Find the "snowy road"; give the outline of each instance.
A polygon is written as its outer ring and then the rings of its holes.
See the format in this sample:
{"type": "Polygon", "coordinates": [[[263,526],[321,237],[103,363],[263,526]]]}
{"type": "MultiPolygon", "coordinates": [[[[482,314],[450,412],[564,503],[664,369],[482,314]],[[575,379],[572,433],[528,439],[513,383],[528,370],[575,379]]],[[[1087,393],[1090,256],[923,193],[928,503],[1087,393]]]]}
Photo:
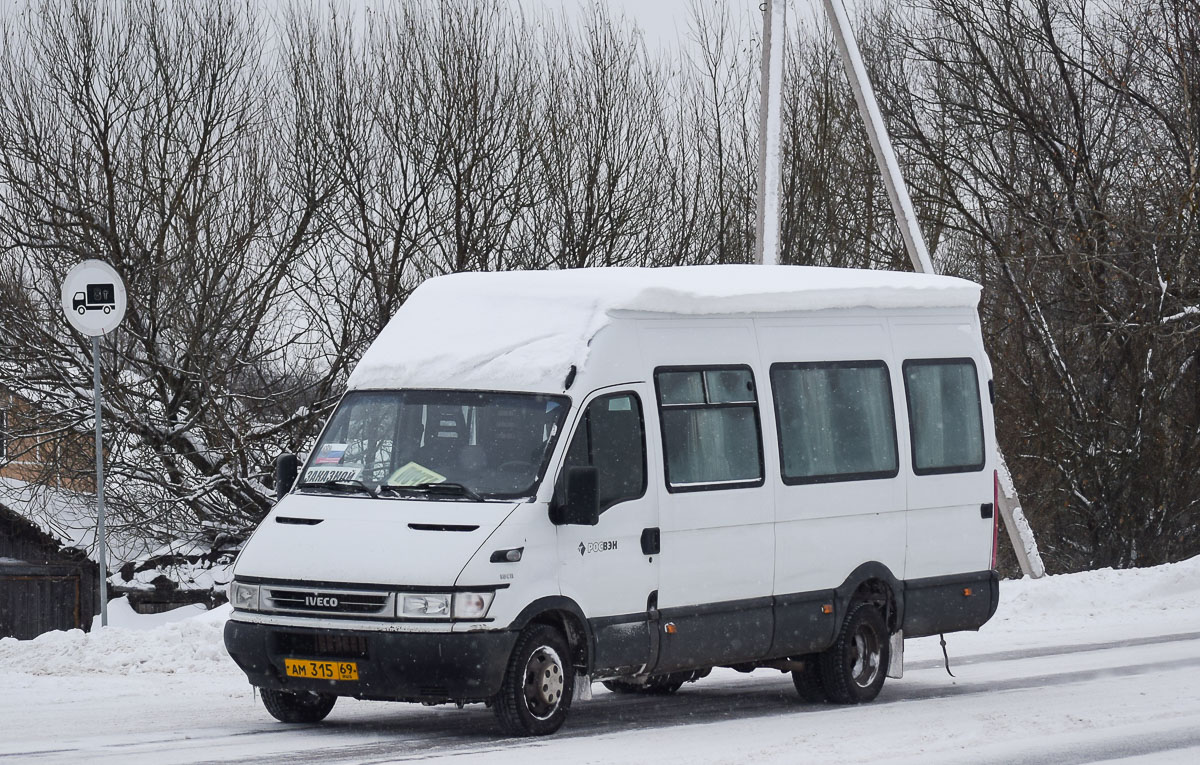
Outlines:
{"type": "Polygon", "coordinates": [[[954,679],[945,672],[936,638],[908,642],[905,679],[889,681],[876,703],[854,708],[800,703],[787,676],[765,669],[746,676],[724,669],[666,699],[616,696],[596,687],[595,699],[577,704],[565,729],[547,740],[499,739],[490,711],[341,700],[325,724],[287,727],[270,719],[211,637],[219,633],[217,622],[174,632],[130,632],[108,646],[89,644],[83,638],[0,643],[0,763],[223,763],[227,762],[380,763],[451,759],[456,763],[601,762],[705,763],[709,762],[912,763],[1200,763],[1200,622],[1197,561],[1145,572],[1100,572],[1033,582],[1004,583],[1007,605],[981,633],[948,636],[954,679]],[[62,669],[82,661],[98,665],[92,673],[62,669]],[[175,662],[181,671],[164,675],[163,663],[175,662]],[[143,655],[131,664],[126,653],[137,653],[140,635],[143,655]],[[24,660],[35,674],[12,671],[24,660]]]}

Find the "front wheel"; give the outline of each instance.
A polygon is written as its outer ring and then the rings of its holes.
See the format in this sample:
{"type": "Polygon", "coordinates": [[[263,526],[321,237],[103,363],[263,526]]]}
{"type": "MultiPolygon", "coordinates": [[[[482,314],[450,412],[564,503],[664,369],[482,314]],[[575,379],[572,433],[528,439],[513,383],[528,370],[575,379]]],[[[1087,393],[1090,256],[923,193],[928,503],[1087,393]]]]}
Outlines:
{"type": "Polygon", "coordinates": [[[857,704],[871,701],[878,695],[884,683],[890,655],[889,635],[881,611],[870,603],[860,602],[851,607],[835,643],[820,656],[819,665],[822,686],[831,701],[841,704],[857,704]]]}
{"type": "Polygon", "coordinates": [[[512,736],[533,736],[548,735],[558,730],[566,720],[574,690],[575,672],[570,659],[569,647],[559,631],[547,625],[534,624],[521,633],[509,661],[500,691],[493,700],[493,709],[502,728],[512,736]]]}
{"type": "Polygon", "coordinates": [[[261,692],[264,705],[269,713],[281,722],[290,723],[316,723],[324,719],[331,711],[337,700],[336,695],[304,691],[296,692],[269,689],[263,688],[261,692]]]}

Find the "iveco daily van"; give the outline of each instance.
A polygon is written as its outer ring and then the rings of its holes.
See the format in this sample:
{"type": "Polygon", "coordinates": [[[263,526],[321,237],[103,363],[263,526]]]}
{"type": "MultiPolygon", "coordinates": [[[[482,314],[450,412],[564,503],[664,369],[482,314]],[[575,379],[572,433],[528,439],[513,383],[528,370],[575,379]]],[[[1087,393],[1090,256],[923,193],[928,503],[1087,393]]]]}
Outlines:
{"type": "Polygon", "coordinates": [[[980,287],[968,281],[931,275],[797,267],[715,266],[702,267],[459,274],[430,279],[415,291],[353,370],[345,394],[298,472],[295,458],[281,459],[280,500],[245,546],[235,566],[225,645],[278,720],[312,722],[326,717],[337,697],[491,705],[503,729],[515,735],[549,734],[561,727],[575,696],[601,680],[613,691],[667,693],[720,667],[790,671],[803,698],[853,704],[874,699],[888,675],[901,675],[903,638],[979,628],[996,610],[994,470],[996,466],[990,373],[977,315],[980,287]]]}

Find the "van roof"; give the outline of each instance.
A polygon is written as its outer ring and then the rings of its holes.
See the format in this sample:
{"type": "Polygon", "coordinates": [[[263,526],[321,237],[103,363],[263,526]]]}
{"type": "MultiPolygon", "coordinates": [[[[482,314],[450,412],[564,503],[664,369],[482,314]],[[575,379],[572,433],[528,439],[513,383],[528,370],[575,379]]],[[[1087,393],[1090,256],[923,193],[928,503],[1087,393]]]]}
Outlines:
{"type": "Polygon", "coordinates": [[[792,266],[716,265],[661,268],[605,268],[547,271],[460,273],[431,278],[417,288],[372,344],[350,376],[348,388],[449,388],[561,392],[568,369],[573,365],[583,372],[590,339],[615,317],[628,314],[672,316],[774,314],[857,308],[893,309],[976,308],[982,288],[973,282],[952,277],[886,271],[792,266]]]}

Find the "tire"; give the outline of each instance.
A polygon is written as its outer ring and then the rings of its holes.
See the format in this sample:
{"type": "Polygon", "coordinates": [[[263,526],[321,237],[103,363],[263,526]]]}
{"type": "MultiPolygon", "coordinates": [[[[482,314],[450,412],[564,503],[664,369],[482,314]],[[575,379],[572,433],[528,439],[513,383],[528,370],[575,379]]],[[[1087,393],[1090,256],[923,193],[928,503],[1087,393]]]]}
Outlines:
{"type": "Polygon", "coordinates": [[[830,701],[840,704],[857,704],[871,701],[878,695],[884,683],[890,656],[889,636],[882,613],[871,603],[860,602],[852,605],[834,644],[820,655],[818,663],[821,682],[830,701]]]}
{"type": "Polygon", "coordinates": [[[812,654],[805,657],[805,667],[800,670],[793,670],[792,675],[793,683],[802,701],[809,703],[827,703],[830,699],[823,683],[819,666],[819,654],[812,654]]]}
{"type": "Polygon", "coordinates": [[[261,692],[263,703],[269,713],[279,721],[287,723],[316,723],[326,718],[337,701],[336,695],[312,692],[294,692],[263,688],[261,692]]]}
{"type": "Polygon", "coordinates": [[[533,624],[526,628],[518,638],[508,663],[500,691],[493,699],[493,709],[500,725],[506,733],[515,736],[539,736],[552,734],[562,726],[566,719],[574,692],[575,674],[568,645],[559,631],[547,625],[533,624]]]}

